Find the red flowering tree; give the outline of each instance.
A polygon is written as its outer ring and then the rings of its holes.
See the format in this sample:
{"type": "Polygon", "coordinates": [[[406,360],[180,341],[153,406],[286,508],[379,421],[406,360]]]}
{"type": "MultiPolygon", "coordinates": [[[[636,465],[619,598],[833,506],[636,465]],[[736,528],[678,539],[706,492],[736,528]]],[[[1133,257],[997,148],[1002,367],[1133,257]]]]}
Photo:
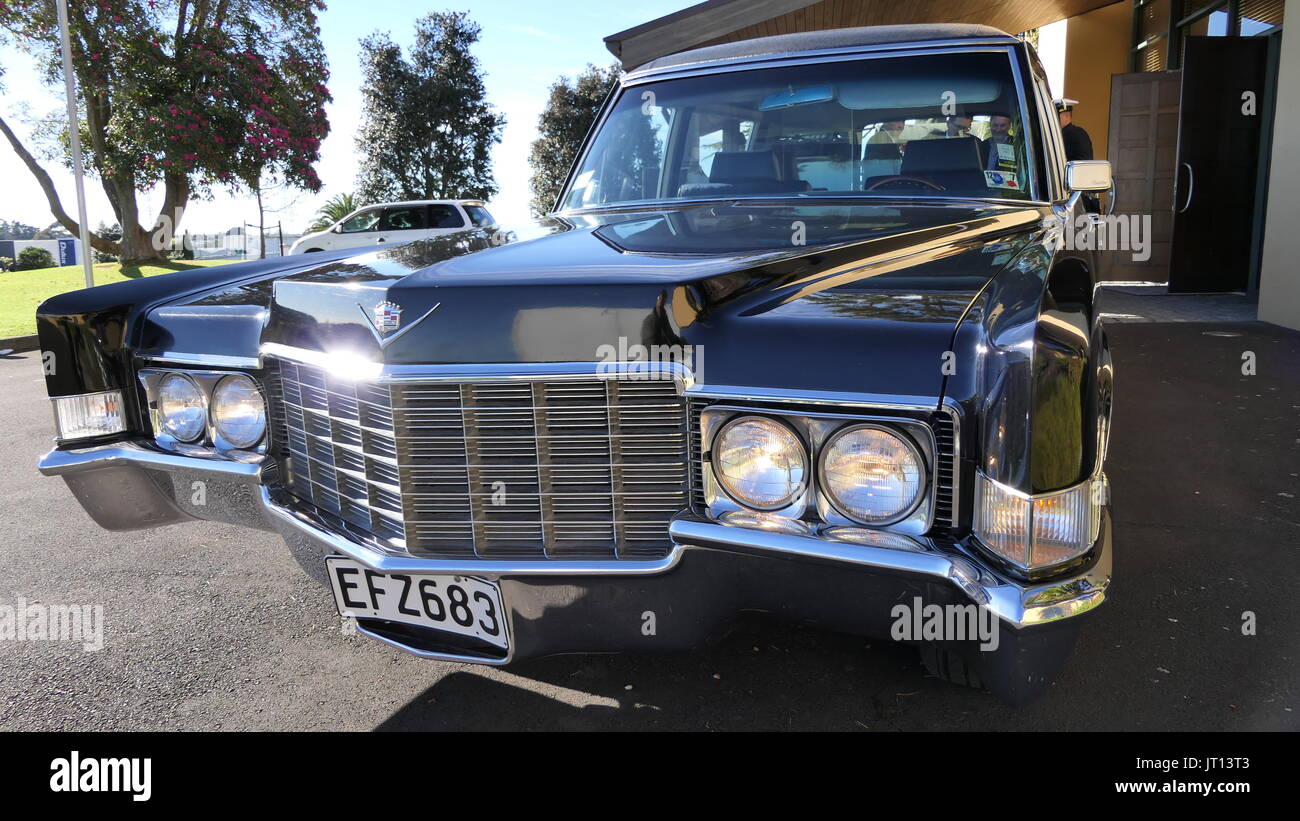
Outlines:
{"type": "MultiPolygon", "coordinates": [[[[331,99],[326,86],[328,73],[316,19],[323,0],[69,0],[71,44],[81,112],[81,139],[87,170],[98,178],[123,230],[120,241],[91,234],[92,247],[133,262],[163,257],[190,199],[210,196],[214,186],[243,187],[268,175],[290,185],[316,192],[321,186],[313,166],[329,127],[323,106],[331,99]],[[136,194],[157,187],[163,192],[162,207],[156,216],[141,215],[136,194]]],[[[62,94],[61,52],[54,3],[49,0],[0,0],[0,27],[43,62],[49,83],[62,94]]],[[[67,214],[48,175],[1,117],[0,130],[44,189],[55,219],[76,235],[80,226],[67,214]]],[[[50,136],[66,156],[67,130],[50,136]]]]}

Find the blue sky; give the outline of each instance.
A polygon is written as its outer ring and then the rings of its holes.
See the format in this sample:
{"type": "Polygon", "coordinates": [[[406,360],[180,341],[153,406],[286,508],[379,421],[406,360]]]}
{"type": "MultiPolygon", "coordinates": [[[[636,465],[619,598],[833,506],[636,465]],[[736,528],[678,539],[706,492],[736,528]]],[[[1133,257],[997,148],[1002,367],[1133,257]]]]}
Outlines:
{"type": "MultiPolygon", "coordinates": [[[[300,230],[320,203],[335,193],[352,190],[355,177],[354,133],[360,117],[358,39],[376,30],[386,30],[403,46],[410,44],[413,21],[430,10],[468,10],[483,29],[476,52],[486,73],[487,99],[508,117],[504,138],[493,154],[495,176],[502,191],[491,203],[498,220],[509,222],[526,217],[529,196],[527,155],[550,84],[560,75],[574,76],[588,63],[607,64],[614,60],[604,47],[603,37],[694,4],[691,0],[641,0],[635,3],[593,4],[586,0],[481,0],[473,4],[414,3],[400,0],[331,0],[319,23],[331,71],[330,88],[335,100],[328,110],[332,129],[323,146],[319,172],[326,188],[318,195],[306,193],[279,198],[280,211],[267,217],[268,221],[284,220],[286,233],[300,230]]],[[[0,64],[6,68],[0,111],[15,130],[26,136],[27,128],[18,115],[25,103],[34,117],[61,112],[63,90],[52,91],[40,83],[30,59],[12,44],[0,48],[0,64]]],[[[53,220],[38,185],[5,142],[0,140],[0,180],[4,180],[4,195],[0,202],[0,218],[44,226],[53,220]]],[[[257,217],[252,200],[218,190],[214,201],[193,203],[182,226],[194,232],[217,232],[257,217]]],[[[96,180],[86,181],[91,225],[115,220],[96,180]]],[[[68,212],[76,214],[72,175],[48,160],[44,166],[51,173],[68,212]]],[[[162,197],[146,194],[139,199],[152,214],[162,197]]]]}

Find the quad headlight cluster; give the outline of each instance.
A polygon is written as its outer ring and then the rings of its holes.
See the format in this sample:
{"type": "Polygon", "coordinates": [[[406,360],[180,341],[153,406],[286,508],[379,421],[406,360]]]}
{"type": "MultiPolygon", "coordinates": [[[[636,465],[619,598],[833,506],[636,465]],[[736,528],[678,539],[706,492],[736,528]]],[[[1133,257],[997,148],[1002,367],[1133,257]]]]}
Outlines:
{"type": "Polygon", "coordinates": [[[926,530],[922,508],[929,490],[927,455],[933,448],[923,449],[912,436],[924,429],[919,423],[902,421],[897,425],[830,414],[787,417],[705,410],[704,424],[712,482],[705,485],[710,511],[722,521],[741,526],[793,533],[812,532],[807,520],[819,520],[826,525],[884,527],[908,521],[912,534],[926,530]]]}
{"type": "Polygon", "coordinates": [[[155,435],[161,444],[210,445],[220,450],[244,450],[256,448],[265,439],[267,428],[266,400],[256,382],[245,374],[208,371],[149,371],[140,373],[148,394],[155,435]]]}

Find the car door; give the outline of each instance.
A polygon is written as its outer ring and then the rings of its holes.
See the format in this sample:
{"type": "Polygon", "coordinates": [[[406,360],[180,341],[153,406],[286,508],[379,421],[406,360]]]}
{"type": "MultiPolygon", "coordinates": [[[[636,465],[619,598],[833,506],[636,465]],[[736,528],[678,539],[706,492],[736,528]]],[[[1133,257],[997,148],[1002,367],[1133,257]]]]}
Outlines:
{"type": "Polygon", "coordinates": [[[323,247],[327,250],[361,246],[375,241],[382,212],[380,208],[370,208],[358,212],[342,221],[334,231],[322,238],[323,247]]]}
{"type": "Polygon", "coordinates": [[[424,238],[427,224],[427,214],[425,205],[386,206],[383,210],[375,240],[375,244],[400,244],[424,238]]]}
{"type": "Polygon", "coordinates": [[[436,236],[443,235],[464,229],[466,225],[465,219],[458,208],[454,205],[449,203],[435,203],[427,206],[428,212],[428,228],[426,233],[430,236],[436,236]]]}

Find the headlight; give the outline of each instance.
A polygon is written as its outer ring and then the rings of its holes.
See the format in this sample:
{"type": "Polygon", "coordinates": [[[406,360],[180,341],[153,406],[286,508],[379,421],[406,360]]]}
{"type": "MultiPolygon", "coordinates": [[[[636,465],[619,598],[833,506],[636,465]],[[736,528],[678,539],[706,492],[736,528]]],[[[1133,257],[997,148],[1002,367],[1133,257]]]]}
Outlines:
{"type": "Polygon", "coordinates": [[[99,393],[53,398],[59,440],[68,440],[101,436],[125,431],[121,391],[113,390],[99,393]]]}
{"type": "Polygon", "coordinates": [[[211,412],[216,433],[228,443],[237,448],[249,448],[261,441],[266,429],[266,417],[265,402],[256,384],[248,376],[232,375],[222,379],[214,391],[211,412]]]}
{"type": "Polygon", "coordinates": [[[847,428],[835,434],[822,449],[820,480],[829,501],[844,515],[863,524],[882,525],[907,517],[921,500],[925,485],[924,461],[916,447],[899,435],[878,426],[860,425],[847,428]]]}
{"type": "Polygon", "coordinates": [[[797,499],[806,487],[808,463],[807,453],[799,437],[786,425],[765,417],[744,416],[727,423],[718,434],[713,444],[713,464],[716,477],[726,492],[742,505],[758,510],[775,510],[785,507],[797,499]]]}
{"type": "Polygon", "coordinates": [[[1064,491],[1036,497],[1025,496],[979,474],[977,478],[976,535],[989,550],[1024,570],[1034,570],[1059,564],[1084,554],[1095,543],[1100,527],[1100,505],[1094,496],[1104,492],[1104,480],[1089,481],[1064,491]]]}
{"type": "Polygon", "coordinates": [[[206,413],[203,393],[191,378],[174,372],[164,377],[159,384],[157,400],[158,421],[164,432],[182,442],[191,442],[202,436],[206,423],[206,413]]]}

